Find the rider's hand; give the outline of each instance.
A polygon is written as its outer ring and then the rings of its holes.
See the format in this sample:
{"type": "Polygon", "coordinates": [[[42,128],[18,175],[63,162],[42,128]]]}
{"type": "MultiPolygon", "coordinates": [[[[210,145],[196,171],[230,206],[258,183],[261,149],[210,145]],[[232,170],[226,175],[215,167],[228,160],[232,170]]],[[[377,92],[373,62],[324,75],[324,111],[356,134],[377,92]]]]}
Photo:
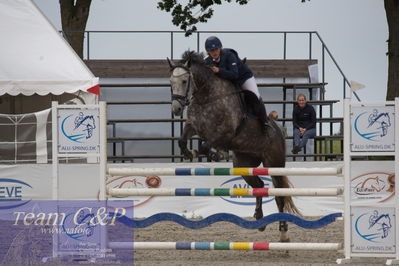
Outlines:
{"type": "Polygon", "coordinates": [[[220,67],[212,66],[211,68],[214,73],[218,73],[220,69],[218,68],[220,67]]]}

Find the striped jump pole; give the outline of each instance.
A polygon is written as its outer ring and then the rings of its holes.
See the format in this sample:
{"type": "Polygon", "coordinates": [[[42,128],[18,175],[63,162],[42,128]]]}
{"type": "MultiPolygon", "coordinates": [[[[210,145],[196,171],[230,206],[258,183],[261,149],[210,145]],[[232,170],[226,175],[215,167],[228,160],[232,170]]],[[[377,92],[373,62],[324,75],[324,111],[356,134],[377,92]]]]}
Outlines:
{"type": "Polygon", "coordinates": [[[254,175],[283,176],[289,176],[293,175],[298,176],[326,176],[330,175],[332,176],[342,174],[342,166],[337,168],[108,168],[108,174],[111,176],[122,176],[126,175],[133,176],[149,176],[153,175],[170,176],[213,176],[217,175],[230,176],[230,175],[237,176],[247,175],[250,176],[254,175]]]}
{"type": "Polygon", "coordinates": [[[341,188],[317,188],[313,189],[305,188],[141,188],[137,189],[133,188],[113,188],[108,190],[108,195],[111,196],[121,197],[134,196],[334,196],[341,195],[344,190],[341,188]]]}
{"type": "Polygon", "coordinates": [[[155,250],[258,250],[262,251],[271,250],[297,250],[304,251],[308,250],[312,251],[319,250],[323,251],[334,250],[338,250],[342,248],[342,244],[338,243],[279,243],[257,242],[109,242],[108,248],[113,249],[123,249],[146,250],[152,249],[155,250]]]}

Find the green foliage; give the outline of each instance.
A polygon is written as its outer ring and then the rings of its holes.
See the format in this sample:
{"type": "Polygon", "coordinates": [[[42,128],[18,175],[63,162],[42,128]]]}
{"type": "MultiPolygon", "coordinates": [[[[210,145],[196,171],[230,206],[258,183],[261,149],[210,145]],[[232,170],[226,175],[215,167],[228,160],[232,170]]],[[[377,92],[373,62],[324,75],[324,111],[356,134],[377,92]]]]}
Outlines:
{"type": "MultiPolygon", "coordinates": [[[[163,0],[159,1],[157,7],[160,9],[171,13],[172,17],[172,23],[180,28],[185,31],[185,35],[188,36],[197,30],[196,24],[200,23],[206,23],[213,15],[214,11],[211,7],[214,5],[220,5],[224,2],[231,3],[233,0],[192,0],[188,0],[186,4],[182,4],[175,0],[163,0]]],[[[247,4],[250,0],[234,0],[241,5],[247,4]]]]}
{"type": "Polygon", "coordinates": [[[315,141],[315,146],[316,154],[330,154],[333,156],[328,158],[327,159],[328,156],[320,158],[321,157],[316,157],[316,160],[320,160],[323,161],[328,159],[330,160],[338,154],[343,153],[343,150],[341,149],[342,141],[344,140],[321,140],[319,141],[315,141]]]}
{"type": "Polygon", "coordinates": [[[344,152],[341,149],[341,144],[342,140],[318,140],[320,141],[315,141],[315,147],[319,154],[320,153],[324,154],[329,153],[340,153],[344,152]]]}

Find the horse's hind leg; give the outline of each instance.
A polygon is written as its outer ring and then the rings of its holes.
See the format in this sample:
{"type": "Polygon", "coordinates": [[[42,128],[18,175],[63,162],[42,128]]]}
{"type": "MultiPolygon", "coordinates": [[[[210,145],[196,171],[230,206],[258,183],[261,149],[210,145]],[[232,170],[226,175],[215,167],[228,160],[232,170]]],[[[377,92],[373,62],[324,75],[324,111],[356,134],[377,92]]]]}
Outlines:
{"type": "MultiPolygon", "coordinates": [[[[285,221],[279,221],[280,242],[290,242],[290,241],[288,234],[288,223],[285,221]]],[[[282,182],[285,177],[281,176],[271,176],[272,178],[273,186],[276,188],[283,188],[288,187],[282,182]]],[[[281,197],[276,196],[275,199],[277,207],[278,207],[279,213],[283,213],[284,212],[285,202],[285,197],[281,197]]],[[[265,167],[270,167],[270,164],[264,160],[263,165],[265,167]]],[[[273,165],[273,167],[281,167],[281,165],[273,165]]]]}
{"type": "MultiPolygon", "coordinates": [[[[285,221],[279,221],[280,243],[281,242],[290,242],[290,240],[288,236],[288,223],[285,221]]],[[[275,197],[275,199],[279,212],[282,213],[284,212],[284,208],[285,202],[284,197],[275,197]]],[[[279,179],[282,177],[276,176],[272,176],[273,183],[275,187],[280,187],[275,183],[279,183],[275,181],[279,179]]]]}
{"type": "MultiPolygon", "coordinates": [[[[250,154],[240,153],[234,152],[233,161],[233,166],[236,167],[258,167],[261,162],[262,161],[258,158],[250,154]]],[[[246,182],[248,184],[253,188],[263,188],[264,186],[264,182],[258,177],[260,176],[242,176],[243,178],[246,182]]],[[[256,205],[254,217],[257,220],[263,218],[262,201],[262,197],[257,195],[256,200],[256,205]]],[[[260,231],[264,231],[266,227],[262,227],[257,229],[260,231]]]]}

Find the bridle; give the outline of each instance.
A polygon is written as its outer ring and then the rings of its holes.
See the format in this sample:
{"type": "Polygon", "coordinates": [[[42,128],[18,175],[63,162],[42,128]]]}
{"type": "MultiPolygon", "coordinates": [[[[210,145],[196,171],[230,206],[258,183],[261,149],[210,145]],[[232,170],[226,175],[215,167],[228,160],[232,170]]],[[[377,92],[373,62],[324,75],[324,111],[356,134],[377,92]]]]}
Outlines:
{"type": "Polygon", "coordinates": [[[172,69],[172,73],[173,73],[174,69],[179,68],[181,68],[187,71],[179,75],[172,75],[173,77],[177,77],[188,74],[189,75],[185,90],[185,95],[174,94],[172,86],[171,85],[171,90],[172,100],[176,100],[177,101],[183,106],[188,106],[190,103],[189,95],[189,91],[191,87],[192,74],[190,70],[187,67],[183,66],[177,66],[172,69]]]}
{"type": "MultiPolygon", "coordinates": [[[[188,74],[189,76],[186,86],[185,92],[185,96],[173,93],[173,89],[171,85],[171,90],[172,100],[176,100],[177,101],[183,106],[188,106],[193,98],[195,99],[195,93],[202,89],[205,85],[201,86],[203,87],[198,88],[194,81],[192,73],[189,68],[185,66],[179,65],[180,66],[175,66],[171,69],[173,74],[174,69],[179,68],[183,69],[187,72],[182,73],[178,75],[174,75],[172,74],[173,77],[177,77],[188,74]],[[189,92],[191,88],[191,82],[194,86],[193,91],[191,97],[189,97],[189,92]]],[[[203,105],[209,104],[212,103],[229,96],[236,95],[242,92],[242,89],[238,90],[235,90],[234,92],[219,96],[219,97],[214,98],[210,101],[204,102],[196,102],[196,104],[203,105]]]]}

